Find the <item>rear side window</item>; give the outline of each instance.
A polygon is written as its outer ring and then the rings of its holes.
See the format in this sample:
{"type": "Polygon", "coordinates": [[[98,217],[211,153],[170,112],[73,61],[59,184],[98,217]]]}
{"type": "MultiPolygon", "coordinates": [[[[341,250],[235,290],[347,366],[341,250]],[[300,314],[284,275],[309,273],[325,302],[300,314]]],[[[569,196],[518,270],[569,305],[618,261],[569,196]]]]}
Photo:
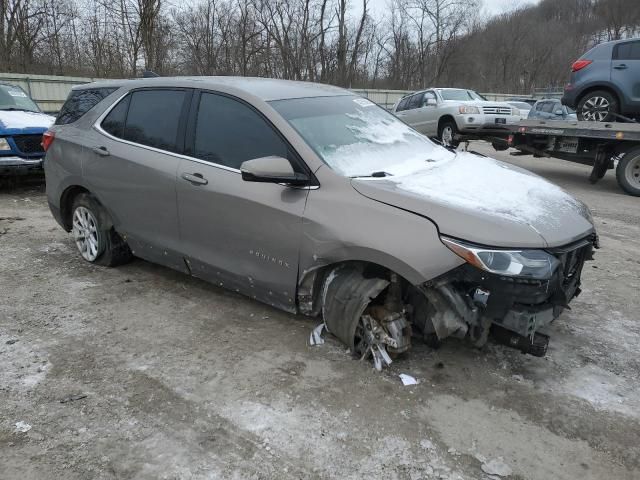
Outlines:
{"type": "Polygon", "coordinates": [[[197,158],[239,170],[244,161],[272,155],[288,158],[288,146],[265,119],[244,103],[222,95],[207,93],[201,94],[196,120],[193,144],[193,151],[189,153],[197,158]]]}
{"type": "Polygon", "coordinates": [[[130,95],[129,106],[122,137],[126,140],[164,150],[178,152],[178,128],[184,100],[186,92],[177,90],[141,90],[134,92],[130,95]]]}
{"type": "Polygon", "coordinates": [[[69,95],[58,115],[55,122],[56,125],[63,125],[72,123],[78,120],[87,112],[110,94],[117,90],[115,86],[114,88],[101,88],[91,89],[73,90],[69,95]]]}
{"type": "Polygon", "coordinates": [[[615,45],[613,52],[613,60],[640,60],[640,41],[633,41],[615,45]]]}
{"type": "Polygon", "coordinates": [[[101,127],[108,133],[119,138],[124,138],[124,128],[131,96],[127,95],[124,99],[119,102],[109,113],[102,122],[101,127]]]}

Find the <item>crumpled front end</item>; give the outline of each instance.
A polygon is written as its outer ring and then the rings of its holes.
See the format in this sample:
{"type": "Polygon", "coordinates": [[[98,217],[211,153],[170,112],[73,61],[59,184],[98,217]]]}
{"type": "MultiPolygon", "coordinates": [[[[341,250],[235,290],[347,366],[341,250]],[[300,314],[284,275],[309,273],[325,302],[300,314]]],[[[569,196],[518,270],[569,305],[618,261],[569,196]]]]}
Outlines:
{"type": "Polygon", "coordinates": [[[552,323],[569,304],[571,300],[580,294],[580,278],[585,261],[592,259],[593,248],[597,246],[597,237],[594,235],[565,246],[546,250],[558,260],[557,265],[549,279],[538,279],[496,274],[479,269],[467,263],[420,287],[431,309],[414,318],[426,338],[435,336],[440,340],[448,336],[468,337],[477,346],[484,345],[490,333],[500,342],[538,356],[545,355],[548,337],[539,331],[552,323]]]}

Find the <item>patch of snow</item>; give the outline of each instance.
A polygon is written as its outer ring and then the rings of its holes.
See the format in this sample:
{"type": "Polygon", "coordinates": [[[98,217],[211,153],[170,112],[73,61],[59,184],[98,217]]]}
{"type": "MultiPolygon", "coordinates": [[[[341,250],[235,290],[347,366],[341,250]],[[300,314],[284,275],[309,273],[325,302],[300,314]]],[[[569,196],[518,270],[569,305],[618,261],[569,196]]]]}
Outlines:
{"type": "Polygon", "coordinates": [[[0,110],[0,128],[5,129],[10,129],[15,128],[19,129],[26,128],[49,128],[55,120],[55,117],[37,112],[15,111],[6,111],[0,110]]]}
{"type": "Polygon", "coordinates": [[[15,423],[15,431],[19,433],[25,433],[31,430],[32,426],[26,422],[22,421],[19,421],[15,423]]]}
{"type": "Polygon", "coordinates": [[[490,475],[507,476],[511,475],[513,473],[511,468],[505,463],[502,457],[491,460],[481,465],[481,469],[486,473],[490,475]]]}
{"type": "Polygon", "coordinates": [[[420,447],[426,450],[435,450],[435,446],[431,440],[427,439],[424,439],[420,441],[420,447]]]}
{"type": "Polygon", "coordinates": [[[395,176],[383,178],[395,183],[399,189],[442,203],[450,204],[499,215],[514,220],[534,222],[543,220],[549,223],[557,222],[561,217],[557,211],[581,211],[583,205],[559,187],[534,174],[489,158],[483,158],[467,152],[459,152],[455,157],[442,154],[434,155],[435,161],[423,163],[420,169],[409,172],[401,168],[397,170],[389,166],[385,170],[395,176]]]}
{"type": "Polygon", "coordinates": [[[640,394],[634,389],[633,384],[623,377],[607,371],[595,365],[588,365],[572,371],[570,377],[565,380],[560,388],[564,392],[586,401],[592,405],[596,410],[609,411],[614,411],[631,417],[640,418],[640,394]]]}
{"type": "MultiPolygon", "coordinates": [[[[332,169],[345,176],[365,176],[377,171],[386,171],[390,168],[404,165],[404,169],[408,171],[415,170],[424,164],[432,151],[440,150],[428,139],[399,120],[391,116],[382,116],[374,112],[357,111],[358,113],[345,115],[352,121],[345,126],[353,135],[357,141],[335,147],[328,146],[322,154],[323,158],[332,169]],[[407,170],[407,164],[412,165],[407,170]]],[[[440,157],[443,153],[437,153],[440,157]]]]}

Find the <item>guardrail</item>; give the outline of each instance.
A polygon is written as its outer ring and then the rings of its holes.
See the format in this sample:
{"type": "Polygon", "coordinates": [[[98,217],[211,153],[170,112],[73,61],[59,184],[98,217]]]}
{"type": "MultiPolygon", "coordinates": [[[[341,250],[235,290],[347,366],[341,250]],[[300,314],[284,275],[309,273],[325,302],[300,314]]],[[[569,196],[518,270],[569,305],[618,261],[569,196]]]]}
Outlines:
{"type": "MultiPolygon", "coordinates": [[[[52,113],[59,111],[73,86],[94,81],[99,79],[90,77],[75,77],[4,73],[0,73],[0,82],[6,82],[19,85],[33,98],[43,111],[52,113]]],[[[352,89],[353,92],[367,98],[385,108],[390,110],[397,101],[404,96],[416,90],[368,89],[352,89]]],[[[491,101],[505,101],[511,98],[535,98],[531,95],[522,95],[495,93],[481,93],[484,97],[491,101]]]]}

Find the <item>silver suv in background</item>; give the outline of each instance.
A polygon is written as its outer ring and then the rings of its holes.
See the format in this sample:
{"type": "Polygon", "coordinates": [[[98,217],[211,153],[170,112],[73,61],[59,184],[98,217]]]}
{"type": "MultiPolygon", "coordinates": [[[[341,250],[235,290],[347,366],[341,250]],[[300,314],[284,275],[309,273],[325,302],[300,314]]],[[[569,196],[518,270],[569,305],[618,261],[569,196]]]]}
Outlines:
{"type": "Polygon", "coordinates": [[[404,97],[395,104],[392,110],[395,115],[406,123],[425,135],[438,138],[445,145],[458,146],[458,134],[477,135],[505,134],[510,131],[509,127],[518,123],[521,118],[519,110],[506,102],[490,102],[477,93],[471,90],[454,88],[431,88],[404,97]]]}
{"type": "Polygon", "coordinates": [[[322,317],[325,326],[359,357],[371,357],[378,368],[409,348],[415,336],[433,342],[450,336],[465,337],[478,346],[485,343],[490,330],[507,344],[537,355],[545,354],[547,338],[538,331],[551,323],[580,291],[580,273],[597,240],[588,208],[558,187],[526,171],[476,154],[451,151],[435,144],[372,102],[339,88],[317,84],[266,79],[222,77],[184,77],[97,83],[75,88],[69,99],[85,98],[81,110],[51,127],[45,166],[48,201],[55,220],[72,235],[83,260],[113,267],[136,256],[195,276],[290,312],[322,317]]]}

